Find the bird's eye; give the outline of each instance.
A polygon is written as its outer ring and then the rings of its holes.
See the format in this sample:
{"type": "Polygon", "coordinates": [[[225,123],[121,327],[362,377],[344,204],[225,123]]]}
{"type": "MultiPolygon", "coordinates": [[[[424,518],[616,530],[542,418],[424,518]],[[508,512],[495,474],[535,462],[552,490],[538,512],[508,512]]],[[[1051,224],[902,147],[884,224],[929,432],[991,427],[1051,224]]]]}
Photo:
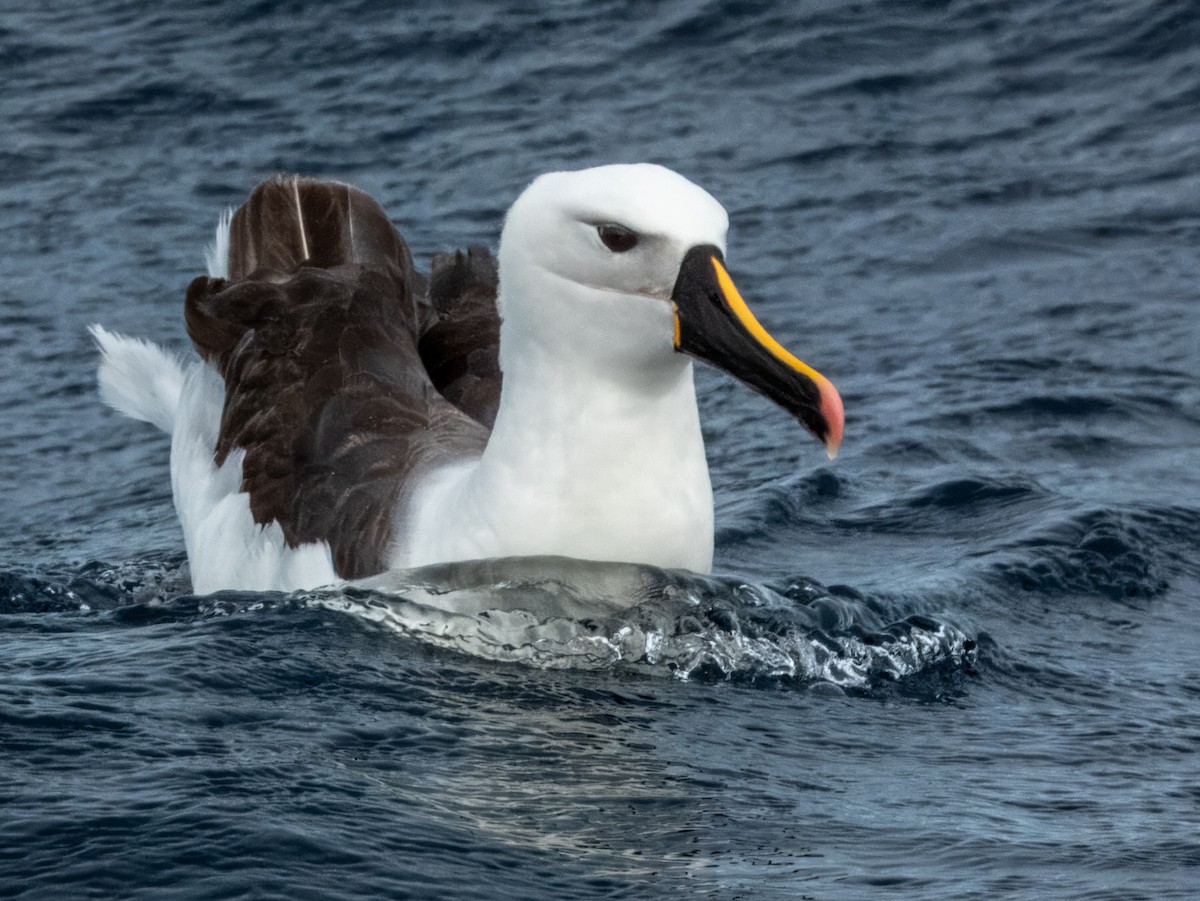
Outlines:
{"type": "Polygon", "coordinates": [[[624,226],[613,223],[607,223],[597,226],[598,235],[605,246],[614,253],[623,253],[632,249],[637,245],[639,237],[636,232],[624,226]]]}

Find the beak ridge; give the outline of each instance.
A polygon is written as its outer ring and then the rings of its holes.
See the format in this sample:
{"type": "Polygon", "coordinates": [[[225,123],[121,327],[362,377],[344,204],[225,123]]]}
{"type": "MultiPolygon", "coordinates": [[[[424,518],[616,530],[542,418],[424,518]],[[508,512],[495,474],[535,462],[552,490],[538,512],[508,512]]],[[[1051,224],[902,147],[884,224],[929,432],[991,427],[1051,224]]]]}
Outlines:
{"type": "Polygon", "coordinates": [[[789,352],[758,322],[737,289],[725,267],[721,250],[709,244],[692,248],[685,257],[672,295],[675,311],[675,349],[696,356],[721,368],[788,410],[825,445],[830,459],[836,457],[844,432],[844,407],[839,393],[829,380],[789,352]]]}

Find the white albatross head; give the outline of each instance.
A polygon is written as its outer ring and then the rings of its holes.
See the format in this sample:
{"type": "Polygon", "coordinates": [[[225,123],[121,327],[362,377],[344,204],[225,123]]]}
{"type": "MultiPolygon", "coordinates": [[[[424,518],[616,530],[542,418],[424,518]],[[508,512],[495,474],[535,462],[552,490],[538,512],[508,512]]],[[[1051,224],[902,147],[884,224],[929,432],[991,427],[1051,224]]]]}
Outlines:
{"type": "Polygon", "coordinates": [[[729,215],[709,193],[672,170],[649,163],[549,173],[538,178],[515,200],[506,218],[499,248],[501,336],[500,364],[507,376],[529,359],[559,359],[581,375],[649,392],[685,363],[679,352],[705,360],[730,373],[784,407],[824,443],[832,457],[840,443],[843,426],[842,401],[830,382],[781,347],[749,312],[723,265],[729,215]]]}
{"type": "Polygon", "coordinates": [[[590,377],[628,377],[673,361],[671,294],[685,253],[696,244],[724,246],[729,217],[713,196],[678,174],[655,164],[606,165],[581,171],[553,172],[538,177],[516,200],[507,214],[500,244],[500,312],[509,338],[501,343],[501,366],[507,371],[513,362],[505,358],[507,347],[543,347],[568,353],[576,367],[592,363],[590,377]]]}

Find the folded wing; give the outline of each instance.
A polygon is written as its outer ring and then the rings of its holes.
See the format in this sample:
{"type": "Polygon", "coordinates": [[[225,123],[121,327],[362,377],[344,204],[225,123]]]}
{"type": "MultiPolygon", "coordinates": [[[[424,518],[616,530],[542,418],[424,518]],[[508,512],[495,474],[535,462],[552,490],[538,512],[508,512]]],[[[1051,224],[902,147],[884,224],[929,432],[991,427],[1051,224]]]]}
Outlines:
{"type": "Polygon", "coordinates": [[[373,199],[344,184],[286,177],[261,184],[231,220],[228,279],[198,278],[188,288],[185,306],[187,328],[198,352],[218,370],[225,382],[225,400],[214,461],[219,465],[240,452],[243,482],[256,523],[279,522],[289,546],[328,541],[339,577],[356,578],[383,571],[402,533],[400,511],[422,473],[480,453],[485,443],[500,389],[496,363],[495,263],[484,250],[438,258],[429,286],[415,270],[408,246],[373,199]]]}

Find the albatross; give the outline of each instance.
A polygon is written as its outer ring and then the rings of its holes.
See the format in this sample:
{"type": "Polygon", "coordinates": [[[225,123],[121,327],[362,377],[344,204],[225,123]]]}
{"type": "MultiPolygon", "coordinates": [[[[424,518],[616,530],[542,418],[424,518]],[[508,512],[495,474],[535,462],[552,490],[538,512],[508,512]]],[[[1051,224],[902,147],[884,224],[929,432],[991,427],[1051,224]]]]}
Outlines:
{"type": "Polygon", "coordinates": [[[693,359],[714,364],[780,405],[835,454],[843,436],[843,404],[832,383],[783,348],[752,315],[724,265],[728,213],[708,192],[668,168],[641,163],[544,174],[522,192],[504,217],[497,258],[480,248],[435,256],[428,278],[416,270],[408,246],[377,202],[346,183],[279,177],[259,185],[236,212],[220,220],[206,275],[187,287],[185,325],[199,358],[186,361],[152,343],[91,327],[101,353],[98,378],[102,399],[121,413],[156,425],[171,435],[171,480],[195,590],[307,590],[396,569],[493,557],[551,555],[710,572],[713,558],[713,499],[693,381],[693,359]]]}

